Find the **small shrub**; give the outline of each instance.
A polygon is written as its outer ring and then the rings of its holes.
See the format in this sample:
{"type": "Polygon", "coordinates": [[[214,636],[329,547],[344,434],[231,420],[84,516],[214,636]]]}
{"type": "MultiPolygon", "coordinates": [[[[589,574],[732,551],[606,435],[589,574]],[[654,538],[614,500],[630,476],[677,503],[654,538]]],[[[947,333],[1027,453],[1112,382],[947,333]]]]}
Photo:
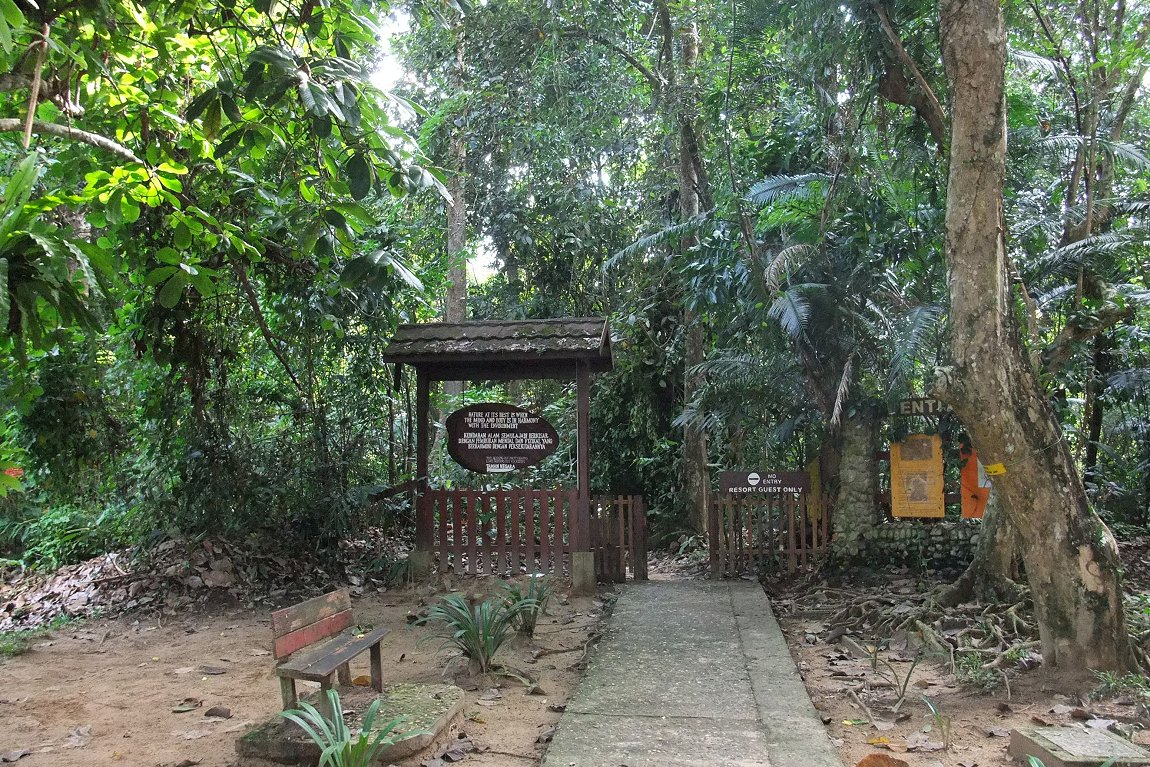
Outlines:
{"type": "Polygon", "coordinates": [[[470,661],[473,671],[485,673],[490,672],[492,658],[513,633],[519,615],[535,601],[525,599],[512,606],[502,600],[490,599],[474,605],[462,594],[452,594],[444,597],[429,609],[427,615],[416,623],[423,624],[434,621],[442,624],[436,635],[444,639],[443,646],[454,646],[470,661]]]}
{"type": "Polygon", "coordinates": [[[1004,681],[1004,676],[999,670],[992,668],[984,668],[980,655],[973,653],[957,655],[955,665],[955,675],[959,682],[965,686],[975,688],[987,693],[991,692],[999,687],[1004,681]]]}
{"type": "Polygon", "coordinates": [[[22,654],[27,651],[31,637],[31,632],[25,631],[7,631],[5,632],[0,632],[0,657],[14,657],[22,654]]]}
{"type": "Polygon", "coordinates": [[[1150,698],[1150,677],[1141,674],[1133,673],[1118,674],[1111,671],[1092,671],[1098,683],[1091,693],[1092,699],[1099,700],[1123,694],[1130,694],[1145,700],[1150,698]]]}
{"type": "Polygon", "coordinates": [[[345,722],[339,694],[335,689],[327,689],[327,696],[331,714],[330,719],[309,703],[301,702],[299,710],[281,712],[281,716],[297,724],[322,750],[318,767],[369,767],[384,748],[398,740],[398,733],[394,730],[403,720],[397,717],[376,729],[375,722],[381,702],[378,698],[374,700],[364,714],[362,727],[357,737],[353,738],[352,733],[345,722]]]}
{"type": "Polygon", "coordinates": [[[504,604],[516,614],[511,623],[517,632],[528,637],[533,636],[539,615],[545,612],[552,593],[551,585],[548,579],[540,574],[528,576],[525,590],[520,584],[512,583],[505,584],[504,604]]]}
{"type": "Polygon", "coordinates": [[[0,632],[0,657],[14,657],[25,653],[29,648],[33,640],[44,637],[51,631],[72,623],[76,620],[70,616],[58,615],[47,624],[37,628],[16,630],[0,632]]]}

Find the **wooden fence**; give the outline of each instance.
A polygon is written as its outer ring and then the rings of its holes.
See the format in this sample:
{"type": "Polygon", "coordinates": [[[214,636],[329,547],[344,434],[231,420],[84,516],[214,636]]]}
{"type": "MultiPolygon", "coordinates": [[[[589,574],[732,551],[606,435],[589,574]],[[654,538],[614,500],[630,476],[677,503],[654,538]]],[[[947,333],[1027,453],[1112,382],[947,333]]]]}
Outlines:
{"type": "Polygon", "coordinates": [[[713,498],[709,528],[711,573],[716,577],[733,576],[756,571],[760,574],[794,573],[816,567],[829,548],[830,522],[828,509],[803,495],[784,494],[749,497],[728,494],[713,498]]]}
{"type": "MultiPolygon", "coordinates": [[[[422,503],[430,504],[434,521],[433,557],[442,573],[452,569],[457,573],[502,575],[508,573],[561,571],[569,565],[571,521],[577,506],[578,494],[573,490],[513,490],[501,491],[429,490],[422,503]]],[[[591,546],[596,555],[596,568],[601,578],[622,580],[628,560],[636,578],[646,579],[646,511],[641,497],[637,496],[596,497],[591,504],[591,546]]]]}

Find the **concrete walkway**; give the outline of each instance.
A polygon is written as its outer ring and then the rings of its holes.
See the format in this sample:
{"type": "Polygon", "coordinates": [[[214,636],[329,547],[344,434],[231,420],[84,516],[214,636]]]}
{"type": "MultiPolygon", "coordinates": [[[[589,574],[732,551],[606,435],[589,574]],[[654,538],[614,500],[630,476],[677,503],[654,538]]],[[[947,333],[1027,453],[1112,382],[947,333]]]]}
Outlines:
{"type": "Polygon", "coordinates": [[[718,582],[685,580],[627,584],[609,620],[606,634],[560,721],[558,731],[542,762],[545,767],[842,767],[807,695],[760,585],[745,581],[718,582]]]}

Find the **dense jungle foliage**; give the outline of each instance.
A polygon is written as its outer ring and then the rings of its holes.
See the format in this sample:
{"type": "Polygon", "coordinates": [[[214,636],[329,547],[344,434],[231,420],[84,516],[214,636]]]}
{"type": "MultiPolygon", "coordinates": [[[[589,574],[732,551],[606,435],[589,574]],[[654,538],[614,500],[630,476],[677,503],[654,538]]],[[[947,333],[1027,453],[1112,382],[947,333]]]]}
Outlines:
{"type": "MultiPolygon", "coordinates": [[[[608,315],[614,335],[615,369],[594,382],[592,480],[597,489],[645,493],[662,534],[691,526],[683,440],[702,439],[709,468],[801,468],[840,438],[844,420],[928,391],[935,367],[946,363],[947,271],[943,258],[948,104],[934,4],[920,0],[832,3],[813,0],[458,1],[240,0],[147,4],[121,0],[0,0],[0,318],[0,469],[23,469],[22,478],[0,473],[0,556],[47,568],[173,531],[296,538],[320,546],[373,525],[405,530],[407,510],[368,501],[373,492],[412,478],[414,380],[378,359],[397,323],[440,318],[453,268],[464,258],[490,275],[468,287],[468,316],[499,319],[608,315]],[[464,216],[465,248],[448,244],[448,212],[464,216]],[[402,68],[393,84],[379,73],[402,68]]],[[[1146,74],[1150,17],[1144,4],[1007,0],[1009,153],[1005,208],[1009,265],[1028,349],[1097,509],[1117,532],[1135,534],[1150,524],[1150,323],[1146,74]]],[[[497,389],[478,381],[460,395],[466,401],[503,398],[544,412],[564,435],[574,434],[573,385],[525,382],[497,389]]],[[[522,481],[573,484],[574,447],[569,441],[522,481]]],[[[478,481],[441,457],[434,472],[440,482],[478,481]]],[[[888,438],[910,427],[885,420],[888,438]]]]}

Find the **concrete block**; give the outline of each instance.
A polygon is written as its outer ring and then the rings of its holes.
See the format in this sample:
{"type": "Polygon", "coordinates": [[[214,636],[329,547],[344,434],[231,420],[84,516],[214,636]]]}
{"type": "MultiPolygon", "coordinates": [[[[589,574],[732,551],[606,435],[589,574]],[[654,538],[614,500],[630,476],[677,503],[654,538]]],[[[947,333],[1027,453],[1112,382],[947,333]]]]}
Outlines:
{"type": "Polygon", "coordinates": [[[1022,764],[1028,764],[1027,757],[1032,756],[1041,760],[1046,767],[1100,767],[1106,760],[1114,758],[1116,767],[1145,767],[1150,764],[1150,752],[1118,736],[1103,730],[1071,726],[1065,727],[1027,727],[1012,731],[1008,754],[1022,764]]]}
{"type": "Polygon", "coordinates": [[[415,550],[410,552],[408,558],[411,571],[411,576],[414,581],[421,581],[426,579],[430,576],[431,572],[432,559],[430,551],[415,550]]]}
{"type": "Polygon", "coordinates": [[[597,583],[594,556],[594,552],[571,552],[571,567],[572,593],[576,595],[595,595],[597,583]]]}

